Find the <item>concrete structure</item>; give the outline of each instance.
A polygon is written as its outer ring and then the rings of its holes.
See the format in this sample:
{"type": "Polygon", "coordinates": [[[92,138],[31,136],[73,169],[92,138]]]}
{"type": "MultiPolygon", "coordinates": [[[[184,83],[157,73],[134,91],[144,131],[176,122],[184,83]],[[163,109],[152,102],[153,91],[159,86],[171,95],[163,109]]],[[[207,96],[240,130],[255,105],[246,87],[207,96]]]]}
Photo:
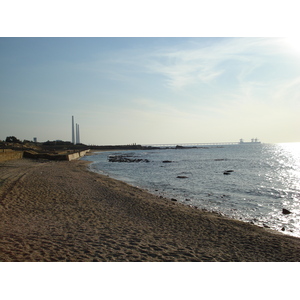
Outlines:
{"type": "Polygon", "coordinates": [[[72,116],[72,143],[75,144],[75,140],[74,125],[74,116],[72,116]]]}
{"type": "Polygon", "coordinates": [[[77,144],[80,144],[80,135],[79,128],[79,124],[77,124],[77,144]]]}
{"type": "Polygon", "coordinates": [[[76,123],[76,131],[75,140],[76,140],[75,144],[80,144],[80,137],[79,128],[79,124],[76,123]]]}
{"type": "Polygon", "coordinates": [[[72,142],[74,145],[79,144],[80,144],[80,137],[79,128],[79,124],[76,123],[75,129],[74,126],[74,116],[72,116],[72,142]]]}
{"type": "Polygon", "coordinates": [[[241,138],[239,142],[227,142],[209,143],[186,143],[168,144],[152,144],[142,145],[142,146],[161,147],[171,147],[169,148],[176,147],[192,147],[211,146],[222,146],[229,145],[248,144],[261,144],[261,142],[256,138],[257,139],[252,139],[251,142],[244,142],[243,138],[242,140],[241,138]]]}
{"type": "Polygon", "coordinates": [[[0,162],[5,161],[19,159],[23,158],[23,151],[16,151],[9,149],[0,149],[0,162]]]}
{"type": "Polygon", "coordinates": [[[66,160],[70,161],[73,160],[77,159],[81,157],[85,156],[86,153],[90,151],[91,150],[85,150],[83,151],[82,151],[71,154],[66,155],[66,160]]]}
{"type": "Polygon", "coordinates": [[[243,138],[242,140],[241,138],[239,144],[247,145],[250,144],[261,144],[261,143],[256,137],[255,139],[253,138],[252,137],[251,142],[244,142],[243,138]]]}
{"type": "Polygon", "coordinates": [[[219,142],[217,143],[185,143],[167,144],[144,144],[141,146],[150,147],[171,147],[169,148],[176,147],[189,147],[214,146],[232,145],[236,145],[240,143],[236,142],[219,142]]]}
{"type": "Polygon", "coordinates": [[[39,153],[32,150],[26,151],[24,151],[24,156],[25,158],[38,159],[60,160],[65,160],[70,161],[76,159],[77,159],[83,156],[88,152],[90,151],[89,149],[87,150],[85,150],[72,153],[51,154],[49,153],[39,153]]]}

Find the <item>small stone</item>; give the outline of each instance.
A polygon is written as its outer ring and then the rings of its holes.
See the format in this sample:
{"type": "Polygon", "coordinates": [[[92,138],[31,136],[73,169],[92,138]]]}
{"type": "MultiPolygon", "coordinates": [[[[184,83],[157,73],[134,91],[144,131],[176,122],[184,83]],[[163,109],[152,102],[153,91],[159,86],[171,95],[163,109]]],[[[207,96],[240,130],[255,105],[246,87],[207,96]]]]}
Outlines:
{"type": "Polygon", "coordinates": [[[235,171],[233,170],[226,170],[222,173],[225,175],[229,175],[233,172],[235,171]]]}
{"type": "Polygon", "coordinates": [[[283,215],[284,214],[289,214],[292,213],[288,210],[284,208],[282,210],[283,215]]]}

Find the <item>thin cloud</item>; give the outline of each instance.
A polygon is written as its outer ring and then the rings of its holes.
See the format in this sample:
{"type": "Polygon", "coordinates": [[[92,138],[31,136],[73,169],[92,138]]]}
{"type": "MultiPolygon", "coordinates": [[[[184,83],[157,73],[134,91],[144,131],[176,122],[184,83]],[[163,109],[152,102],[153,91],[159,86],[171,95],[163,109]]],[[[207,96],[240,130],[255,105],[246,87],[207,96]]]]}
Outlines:
{"type": "Polygon", "coordinates": [[[277,89],[273,92],[273,97],[277,102],[281,102],[285,105],[289,104],[290,105],[294,105],[294,107],[299,107],[300,103],[299,101],[300,87],[300,77],[297,77],[292,80],[286,81],[278,85],[277,89]]]}
{"type": "Polygon", "coordinates": [[[148,66],[149,71],[162,75],[165,79],[166,84],[169,88],[178,89],[188,88],[189,86],[197,84],[209,84],[223,75],[225,76],[228,71],[235,71],[234,75],[238,81],[244,81],[251,73],[262,65],[265,61],[261,58],[276,52],[273,47],[278,41],[275,39],[261,39],[263,38],[244,39],[235,38],[224,41],[217,42],[208,46],[204,46],[199,43],[194,43],[193,49],[174,50],[168,49],[158,51],[150,56],[148,66]]]}

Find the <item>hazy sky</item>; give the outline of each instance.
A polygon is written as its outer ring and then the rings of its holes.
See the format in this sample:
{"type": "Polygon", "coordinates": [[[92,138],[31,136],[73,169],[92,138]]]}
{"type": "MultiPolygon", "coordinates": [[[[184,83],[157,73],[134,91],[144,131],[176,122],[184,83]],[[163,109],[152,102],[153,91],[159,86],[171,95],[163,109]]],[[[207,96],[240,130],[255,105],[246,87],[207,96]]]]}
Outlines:
{"type": "Polygon", "coordinates": [[[0,140],[12,135],[22,140],[37,137],[39,142],[58,139],[71,141],[71,116],[75,116],[75,122],[80,124],[81,142],[88,144],[157,144],[162,143],[232,142],[244,137],[246,141],[257,137],[263,142],[300,142],[300,39],[270,38],[0,38],[0,140]]]}

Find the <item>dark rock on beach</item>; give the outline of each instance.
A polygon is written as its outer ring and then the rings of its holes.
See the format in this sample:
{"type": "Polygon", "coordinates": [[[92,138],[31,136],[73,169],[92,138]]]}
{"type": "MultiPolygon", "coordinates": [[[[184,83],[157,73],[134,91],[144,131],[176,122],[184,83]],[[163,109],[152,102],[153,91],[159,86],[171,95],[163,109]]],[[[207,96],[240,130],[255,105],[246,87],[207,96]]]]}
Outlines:
{"type": "Polygon", "coordinates": [[[189,178],[187,176],[178,176],[176,177],[182,179],[189,178]]]}

